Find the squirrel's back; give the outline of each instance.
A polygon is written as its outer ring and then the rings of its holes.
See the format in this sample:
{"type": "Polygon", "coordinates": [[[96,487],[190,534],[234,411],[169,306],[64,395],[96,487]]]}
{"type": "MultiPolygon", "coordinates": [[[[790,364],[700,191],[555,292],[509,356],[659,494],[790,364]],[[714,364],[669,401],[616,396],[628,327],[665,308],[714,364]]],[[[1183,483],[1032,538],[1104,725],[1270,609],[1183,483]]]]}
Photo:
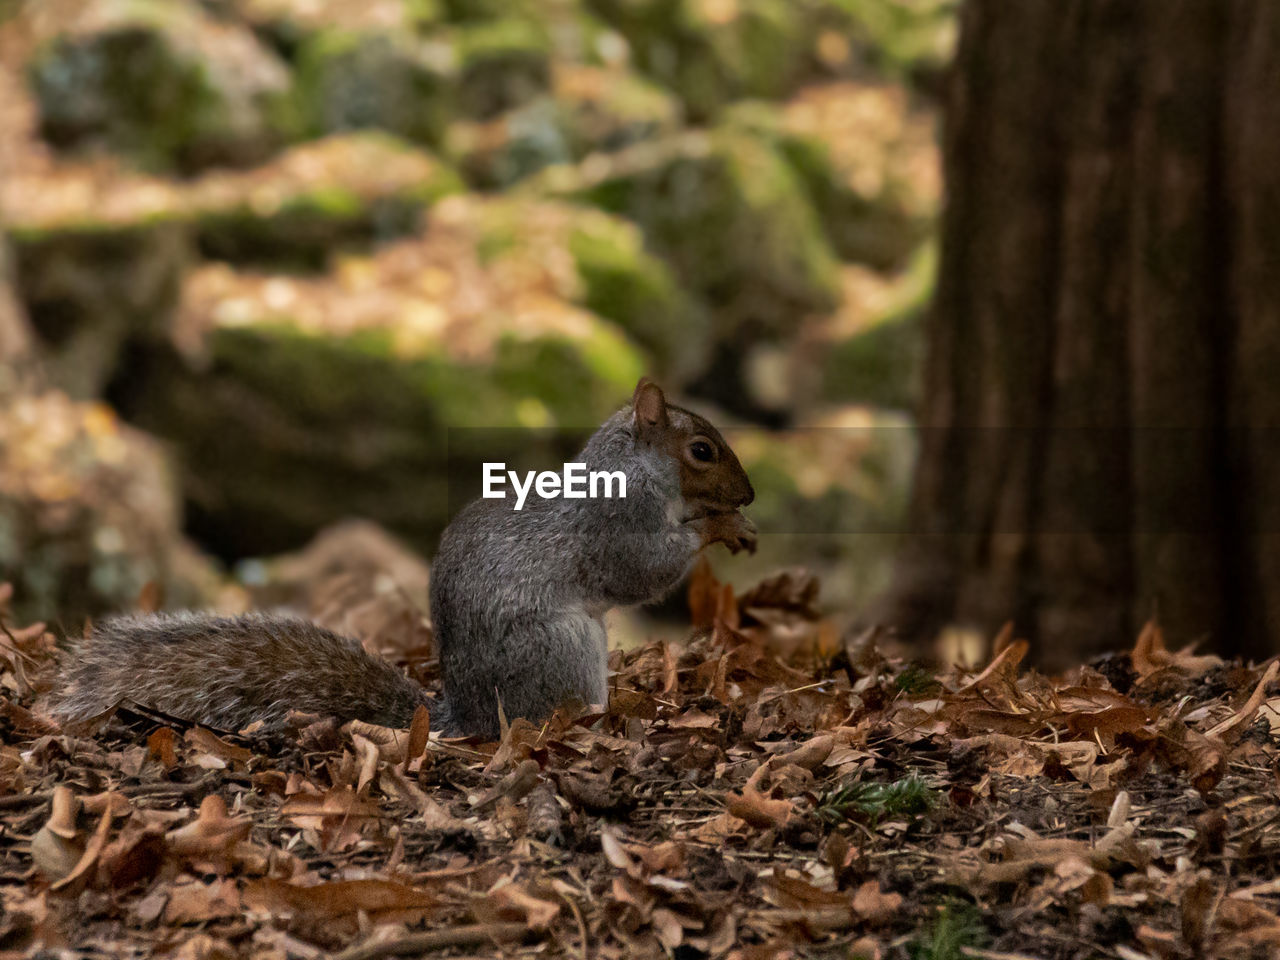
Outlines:
{"type": "Polygon", "coordinates": [[[268,728],[280,726],[291,710],[400,727],[408,726],[417,706],[432,704],[423,690],[389,663],[366,653],[358,642],[298,618],[261,614],[224,617],[184,613],[117,617],[101,621],[87,639],[76,642],[66,657],[62,686],[50,708],[61,719],[75,721],[90,719],[120,704],[131,703],[180,718],[226,730],[238,730],[260,720],[268,728]]]}

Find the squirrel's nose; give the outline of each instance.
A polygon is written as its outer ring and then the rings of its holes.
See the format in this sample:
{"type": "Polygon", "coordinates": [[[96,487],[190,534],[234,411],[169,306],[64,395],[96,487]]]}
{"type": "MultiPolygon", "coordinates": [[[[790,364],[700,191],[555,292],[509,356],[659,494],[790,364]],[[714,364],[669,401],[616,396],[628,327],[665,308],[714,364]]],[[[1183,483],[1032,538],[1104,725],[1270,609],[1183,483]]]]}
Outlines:
{"type": "Polygon", "coordinates": [[[749,480],[745,480],[745,495],[740,501],[739,506],[747,506],[753,502],[755,495],[753,487],[751,485],[749,480]]]}

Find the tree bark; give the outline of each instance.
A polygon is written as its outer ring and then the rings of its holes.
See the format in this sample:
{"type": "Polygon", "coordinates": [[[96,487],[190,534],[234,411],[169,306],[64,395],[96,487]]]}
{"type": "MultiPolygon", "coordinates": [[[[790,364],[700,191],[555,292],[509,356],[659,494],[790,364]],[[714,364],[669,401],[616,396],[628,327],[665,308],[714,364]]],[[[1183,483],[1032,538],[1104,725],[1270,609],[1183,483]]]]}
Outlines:
{"type": "Polygon", "coordinates": [[[1209,638],[1219,649],[1261,657],[1280,646],[1280,289],[1280,4],[1265,0],[967,0],[949,95],[945,146],[948,195],[938,291],[929,324],[921,457],[912,499],[913,541],[902,557],[893,598],[898,609],[928,610],[932,625],[949,620],[990,630],[1011,619],[1048,666],[1061,666],[1097,651],[1124,648],[1153,613],[1176,641],[1209,638]]]}

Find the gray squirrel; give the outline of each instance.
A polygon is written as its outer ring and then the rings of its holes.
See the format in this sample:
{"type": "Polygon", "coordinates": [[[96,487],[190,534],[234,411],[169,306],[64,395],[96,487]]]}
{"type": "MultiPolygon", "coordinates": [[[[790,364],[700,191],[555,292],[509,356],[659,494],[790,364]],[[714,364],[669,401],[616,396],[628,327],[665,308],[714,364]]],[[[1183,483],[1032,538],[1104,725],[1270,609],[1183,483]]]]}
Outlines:
{"type": "Polygon", "coordinates": [[[620,471],[627,477],[625,498],[531,498],[516,512],[510,500],[480,499],[465,507],[446,528],[432,566],[430,606],[441,661],[443,700],[435,699],[390,664],[365,652],[358,642],[297,618],[260,614],[220,617],[189,613],[117,617],[104,621],[70,651],[50,712],[62,721],[84,721],[129,702],[182,719],[232,731],[260,721],[265,730],[281,726],[291,710],[407,727],[418,705],[429,707],[433,728],[452,736],[496,737],[500,713],[540,723],[567,700],[602,706],[607,702],[607,637],[603,617],[611,608],[659,599],[682,580],[700,549],[715,543],[754,552],[757,531],[740,510],[755,494],[737,457],[714,426],[695,413],[668,403],[660,387],[646,378],[639,381],[631,401],[596,430],[576,459],[590,471],[620,471]]]}

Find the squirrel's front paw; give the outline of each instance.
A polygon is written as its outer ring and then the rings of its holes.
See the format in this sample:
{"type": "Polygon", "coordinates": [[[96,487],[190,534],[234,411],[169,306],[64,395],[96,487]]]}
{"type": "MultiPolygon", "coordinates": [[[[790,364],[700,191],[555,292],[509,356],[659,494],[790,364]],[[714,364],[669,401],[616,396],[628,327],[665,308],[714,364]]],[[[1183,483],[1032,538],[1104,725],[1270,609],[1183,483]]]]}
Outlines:
{"type": "Polygon", "coordinates": [[[702,519],[702,538],[704,546],[716,543],[723,543],[735,554],[743,550],[754,553],[757,547],[757,530],[751,520],[737,510],[729,513],[720,513],[712,514],[702,519]]]}

